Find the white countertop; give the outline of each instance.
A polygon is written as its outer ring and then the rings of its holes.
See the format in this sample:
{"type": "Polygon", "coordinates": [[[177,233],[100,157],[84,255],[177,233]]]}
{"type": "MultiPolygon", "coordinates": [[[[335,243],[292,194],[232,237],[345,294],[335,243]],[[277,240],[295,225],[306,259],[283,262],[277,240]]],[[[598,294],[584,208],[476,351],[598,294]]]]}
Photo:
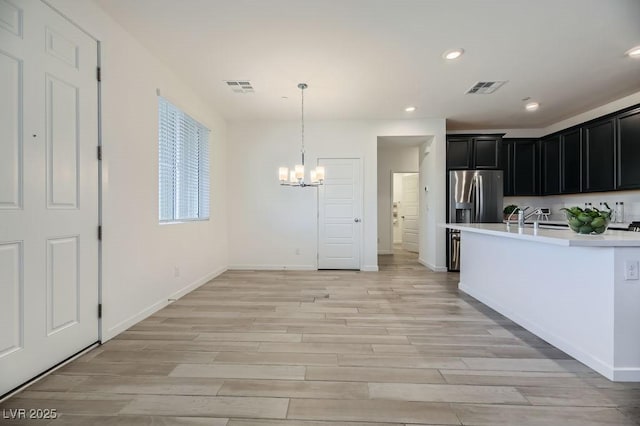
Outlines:
{"type": "Polygon", "coordinates": [[[595,247],[640,247],[640,232],[632,232],[608,229],[605,233],[598,235],[586,235],[578,234],[569,229],[557,229],[541,228],[536,230],[529,225],[522,229],[518,228],[517,224],[512,224],[508,227],[503,223],[486,223],[466,224],[456,223],[454,224],[443,224],[442,226],[452,229],[507,238],[524,240],[566,246],[595,247]]]}
{"type": "MultiPolygon", "coordinates": [[[[541,226],[548,225],[556,227],[561,226],[568,227],[567,220],[540,220],[539,223],[541,226]]],[[[627,230],[631,222],[625,222],[621,223],[617,222],[613,222],[609,224],[608,229],[627,230]]],[[[533,221],[527,221],[526,224],[533,224],[533,221]]],[[[513,220],[510,222],[517,224],[517,220],[513,220]]]]}

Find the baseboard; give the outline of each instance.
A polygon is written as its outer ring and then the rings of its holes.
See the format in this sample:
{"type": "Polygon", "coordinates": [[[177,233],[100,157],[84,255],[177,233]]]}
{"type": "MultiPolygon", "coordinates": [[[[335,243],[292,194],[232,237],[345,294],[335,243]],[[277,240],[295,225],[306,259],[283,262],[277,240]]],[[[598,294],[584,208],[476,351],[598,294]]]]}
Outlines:
{"type": "Polygon", "coordinates": [[[447,267],[436,266],[420,258],[419,257],[418,262],[427,268],[435,272],[447,272],[447,267]]]}
{"type": "Polygon", "coordinates": [[[364,272],[378,272],[379,270],[378,266],[376,265],[364,265],[366,266],[362,266],[360,270],[364,272]]]}
{"type": "Polygon", "coordinates": [[[170,295],[166,298],[156,302],[134,315],[118,323],[107,330],[102,332],[102,343],[106,342],[129,328],[167,306],[169,304],[185,295],[225,272],[228,269],[225,267],[221,267],[188,285],[176,292],[170,295]]]}
{"type": "Polygon", "coordinates": [[[317,266],[313,265],[278,265],[238,264],[228,266],[228,270],[255,270],[270,271],[277,270],[310,271],[314,271],[318,270],[317,266]]]}
{"type": "Polygon", "coordinates": [[[605,361],[593,356],[580,348],[566,341],[564,338],[546,330],[534,322],[522,317],[493,299],[483,295],[473,289],[466,286],[461,282],[458,287],[462,291],[477,300],[526,329],[535,335],[581,362],[610,380],[623,381],[634,381],[629,378],[640,379],[640,370],[635,368],[631,369],[616,369],[605,361]],[[620,378],[616,379],[616,377],[624,377],[624,379],[620,378]]]}
{"type": "Polygon", "coordinates": [[[378,250],[378,255],[392,255],[393,253],[393,251],[391,250],[378,250]]]}
{"type": "Polygon", "coordinates": [[[640,382],[640,368],[615,368],[613,372],[613,381],[620,382],[640,382]]]}

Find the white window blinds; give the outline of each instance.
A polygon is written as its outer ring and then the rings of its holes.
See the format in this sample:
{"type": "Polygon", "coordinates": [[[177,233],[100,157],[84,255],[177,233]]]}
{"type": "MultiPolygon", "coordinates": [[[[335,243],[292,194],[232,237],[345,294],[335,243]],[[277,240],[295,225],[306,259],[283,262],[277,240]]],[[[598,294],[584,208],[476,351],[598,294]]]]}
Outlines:
{"type": "Polygon", "coordinates": [[[196,220],[209,219],[209,162],[208,129],[162,97],[159,98],[159,221],[166,222],[196,220]]]}

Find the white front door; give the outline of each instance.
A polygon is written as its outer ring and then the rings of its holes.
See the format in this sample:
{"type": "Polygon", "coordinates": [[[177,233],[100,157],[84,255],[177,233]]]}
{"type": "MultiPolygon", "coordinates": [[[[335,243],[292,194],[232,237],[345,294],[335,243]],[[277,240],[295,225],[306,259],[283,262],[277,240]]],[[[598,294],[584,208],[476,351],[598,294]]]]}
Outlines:
{"type": "Polygon", "coordinates": [[[402,228],[402,246],[404,250],[415,252],[419,252],[419,174],[405,174],[402,178],[402,214],[401,218],[402,228]]]}
{"type": "Polygon", "coordinates": [[[97,43],[39,0],[4,1],[0,3],[0,177],[0,395],[6,393],[98,340],[98,163],[96,155],[98,137],[97,62],[97,43]]]}
{"type": "Polygon", "coordinates": [[[346,158],[342,159],[319,159],[318,163],[326,168],[326,179],[323,185],[319,187],[318,215],[319,227],[318,269],[360,269],[361,240],[362,232],[362,193],[361,160],[357,158],[346,158]]]}

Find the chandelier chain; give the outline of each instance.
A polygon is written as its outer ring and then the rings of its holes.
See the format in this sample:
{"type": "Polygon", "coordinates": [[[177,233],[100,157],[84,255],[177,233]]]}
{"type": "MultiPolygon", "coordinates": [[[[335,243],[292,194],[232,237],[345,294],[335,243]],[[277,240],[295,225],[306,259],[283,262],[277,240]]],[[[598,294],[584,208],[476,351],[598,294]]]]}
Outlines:
{"type": "Polygon", "coordinates": [[[301,87],[301,143],[302,163],[304,166],[304,156],[305,152],[304,137],[304,91],[305,87],[301,87]]]}

